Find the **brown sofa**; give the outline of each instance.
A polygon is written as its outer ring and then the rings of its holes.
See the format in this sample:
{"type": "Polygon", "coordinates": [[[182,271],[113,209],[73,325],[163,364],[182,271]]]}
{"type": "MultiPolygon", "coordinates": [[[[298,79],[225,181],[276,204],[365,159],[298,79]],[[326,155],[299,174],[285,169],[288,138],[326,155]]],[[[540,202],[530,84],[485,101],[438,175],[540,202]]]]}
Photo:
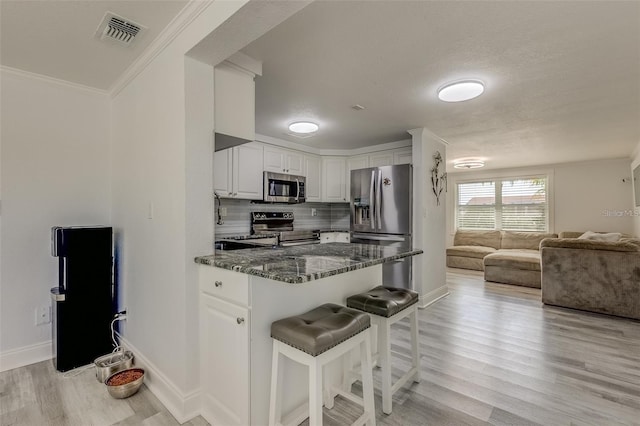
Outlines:
{"type": "MultiPolygon", "coordinates": [[[[546,304],[636,319],[640,319],[640,239],[624,238],[616,242],[585,240],[574,238],[543,239],[540,246],[541,257],[542,301],[546,304]]],[[[565,237],[571,234],[560,234],[565,237]]]]}
{"type": "Polygon", "coordinates": [[[454,237],[454,246],[447,248],[447,266],[451,267],[484,271],[484,277],[486,281],[490,281],[539,288],[541,284],[540,275],[540,254],[538,248],[541,241],[546,238],[556,238],[557,234],[530,232],[500,231],[457,231],[454,237]]]}

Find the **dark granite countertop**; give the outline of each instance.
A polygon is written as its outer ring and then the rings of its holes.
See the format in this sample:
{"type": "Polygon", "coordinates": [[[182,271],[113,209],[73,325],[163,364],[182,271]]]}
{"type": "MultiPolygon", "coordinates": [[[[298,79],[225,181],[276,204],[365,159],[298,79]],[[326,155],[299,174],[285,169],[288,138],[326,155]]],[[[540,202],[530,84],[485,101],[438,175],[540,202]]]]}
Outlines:
{"type": "Polygon", "coordinates": [[[253,234],[221,234],[215,234],[215,241],[224,240],[241,240],[260,239],[278,237],[280,233],[275,233],[253,234]]]}
{"type": "Polygon", "coordinates": [[[196,263],[212,266],[293,284],[302,283],[327,277],[423,253],[421,249],[406,249],[373,245],[337,243],[329,243],[286,247],[264,248],[255,248],[227,251],[216,251],[214,255],[203,256],[194,258],[196,263]]]}

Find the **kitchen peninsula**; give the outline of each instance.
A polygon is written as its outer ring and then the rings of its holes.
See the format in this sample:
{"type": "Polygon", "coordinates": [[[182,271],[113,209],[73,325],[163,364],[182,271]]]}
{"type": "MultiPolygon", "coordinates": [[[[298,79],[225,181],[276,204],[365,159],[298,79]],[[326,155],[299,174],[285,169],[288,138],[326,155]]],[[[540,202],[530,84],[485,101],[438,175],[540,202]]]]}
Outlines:
{"type": "MultiPolygon", "coordinates": [[[[271,349],[270,326],[273,321],[289,316],[299,314],[327,302],[343,304],[348,296],[368,290],[382,284],[382,264],[400,259],[411,261],[411,257],[422,253],[422,250],[360,244],[329,243],[287,247],[257,248],[229,251],[216,251],[213,255],[198,257],[194,260],[200,265],[200,306],[202,414],[211,424],[267,424],[271,365],[271,349]]],[[[283,413],[294,411],[293,415],[300,423],[306,416],[304,404],[307,400],[307,373],[303,367],[286,360],[284,383],[283,413]]]]}

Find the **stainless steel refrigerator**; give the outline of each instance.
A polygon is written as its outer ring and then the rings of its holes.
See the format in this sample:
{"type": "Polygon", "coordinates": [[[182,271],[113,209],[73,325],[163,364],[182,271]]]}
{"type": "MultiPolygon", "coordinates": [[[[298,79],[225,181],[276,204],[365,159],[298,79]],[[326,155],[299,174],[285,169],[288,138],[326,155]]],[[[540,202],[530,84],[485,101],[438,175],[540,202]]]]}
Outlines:
{"type": "MultiPolygon", "coordinates": [[[[351,226],[351,242],[356,243],[408,248],[412,248],[412,165],[406,165],[386,166],[354,170],[351,171],[351,226]]],[[[383,264],[383,285],[411,288],[411,256],[396,261],[383,264]]]]}

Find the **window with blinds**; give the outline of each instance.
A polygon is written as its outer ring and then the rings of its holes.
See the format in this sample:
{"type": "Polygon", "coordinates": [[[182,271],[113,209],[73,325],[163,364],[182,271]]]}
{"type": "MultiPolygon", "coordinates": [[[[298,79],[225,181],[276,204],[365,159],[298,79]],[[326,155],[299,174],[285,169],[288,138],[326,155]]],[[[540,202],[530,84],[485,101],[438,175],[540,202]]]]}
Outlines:
{"type": "Polygon", "coordinates": [[[457,183],[456,208],[456,229],[479,230],[539,231],[543,232],[548,230],[547,177],[528,177],[520,178],[496,179],[461,183],[457,183]]]}

